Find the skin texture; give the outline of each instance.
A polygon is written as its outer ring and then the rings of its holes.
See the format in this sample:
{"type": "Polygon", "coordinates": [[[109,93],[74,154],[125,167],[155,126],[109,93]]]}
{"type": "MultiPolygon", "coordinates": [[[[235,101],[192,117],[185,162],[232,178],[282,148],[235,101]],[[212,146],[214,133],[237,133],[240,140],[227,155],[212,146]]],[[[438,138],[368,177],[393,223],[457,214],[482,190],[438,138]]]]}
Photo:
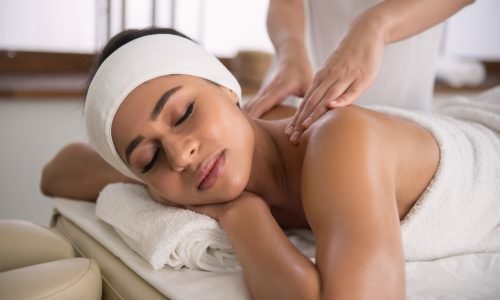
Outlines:
{"type": "MultiPolygon", "coordinates": [[[[298,146],[290,144],[283,132],[290,119],[274,121],[255,120],[248,117],[238,108],[236,98],[231,91],[195,77],[177,75],[156,78],[136,88],[125,100],[116,114],[112,128],[113,140],[119,154],[123,157],[128,144],[139,135],[145,136],[143,142],[130,154],[130,167],[146,184],[155,200],[165,204],[185,207],[208,215],[219,221],[229,238],[240,261],[249,291],[255,299],[405,299],[404,261],[399,224],[428,185],[438,167],[439,149],[432,135],[420,127],[404,120],[354,106],[342,108],[328,112],[306,132],[298,146]],[[282,228],[311,228],[317,240],[317,263],[313,264],[290,243],[282,228]],[[199,190],[194,183],[200,164],[222,150],[226,153],[222,174],[210,189],[199,190]],[[156,102],[164,92],[182,85],[153,121],[150,116],[156,102]],[[147,173],[141,174],[144,165],[148,164],[157,148],[160,152],[156,165],[147,173]],[[195,103],[190,116],[179,124],[194,99],[195,103]]],[[[120,181],[116,170],[113,176],[106,172],[94,177],[96,189],[106,182],[120,181]]],[[[55,178],[43,178],[44,190],[55,196],[65,193],[53,187],[55,178]]],[[[58,156],[46,168],[47,174],[55,174],[63,166],[58,156]]],[[[92,153],[82,145],[73,145],[73,160],[83,153],[92,153]]],[[[71,176],[71,171],[64,171],[67,178],[71,176]]]]}
{"type": "Polygon", "coordinates": [[[236,105],[237,101],[229,90],[190,76],[164,76],[141,85],[128,95],[118,110],[113,122],[112,135],[116,148],[125,162],[125,148],[134,138],[140,135],[145,137],[144,141],[131,153],[128,165],[142,181],[147,182],[151,190],[172,202],[183,205],[190,205],[225,202],[234,199],[244,190],[249,177],[254,145],[253,131],[247,120],[236,105]],[[225,153],[226,164],[233,167],[226,170],[218,185],[211,190],[197,190],[196,173],[203,161],[222,151],[225,153]],[[149,118],[155,104],[166,91],[177,87],[181,87],[167,102],[155,122],[149,118]],[[147,173],[141,173],[142,169],[150,162],[156,149],[161,149],[156,165],[147,173]],[[182,117],[191,103],[194,103],[193,110],[188,122],[175,125],[182,117]]]}
{"type": "Polygon", "coordinates": [[[332,49],[331,54],[316,73],[313,73],[307,54],[304,31],[305,23],[304,0],[270,0],[267,21],[268,32],[277,54],[278,70],[276,74],[267,85],[263,86],[254,98],[249,100],[245,107],[250,116],[258,117],[291,95],[304,98],[300,106],[285,131],[291,142],[296,144],[305,130],[329,109],[347,106],[352,103],[372,84],[378,73],[385,45],[413,36],[443,21],[473,1],[469,0],[448,0],[440,1],[438,6],[434,0],[389,0],[383,1],[361,13],[350,25],[348,32],[336,49],[332,49]]]}

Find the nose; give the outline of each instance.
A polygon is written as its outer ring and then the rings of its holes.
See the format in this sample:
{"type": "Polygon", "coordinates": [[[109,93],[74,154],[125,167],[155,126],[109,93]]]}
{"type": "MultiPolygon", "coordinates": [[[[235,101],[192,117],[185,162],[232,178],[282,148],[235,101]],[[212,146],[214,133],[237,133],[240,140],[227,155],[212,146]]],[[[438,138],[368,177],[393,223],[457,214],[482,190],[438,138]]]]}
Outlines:
{"type": "Polygon", "coordinates": [[[193,160],[197,153],[199,148],[199,143],[197,139],[190,137],[186,137],[182,139],[172,140],[168,142],[164,142],[163,146],[167,155],[167,159],[172,170],[178,172],[182,172],[192,166],[193,160]]]}

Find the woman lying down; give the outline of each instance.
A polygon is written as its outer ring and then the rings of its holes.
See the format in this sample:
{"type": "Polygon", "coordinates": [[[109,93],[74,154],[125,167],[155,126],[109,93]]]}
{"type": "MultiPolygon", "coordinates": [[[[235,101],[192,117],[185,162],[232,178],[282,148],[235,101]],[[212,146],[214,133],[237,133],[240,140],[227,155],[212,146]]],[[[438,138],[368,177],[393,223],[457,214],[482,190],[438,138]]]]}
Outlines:
{"type": "Polygon", "coordinates": [[[353,105],[329,111],[306,131],[297,145],[290,143],[284,132],[288,120],[256,120],[248,118],[239,107],[240,87],[228,70],[197,44],[172,29],[126,31],[113,38],[103,51],[88,90],[85,107],[85,121],[92,148],[79,144],[66,147],[43,169],[42,190],[48,195],[94,200],[106,184],[116,182],[139,182],[145,185],[155,200],[164,204],[184,207],[207,215],[218,221],[230,240],[241,266],[250,294],[257,299],[403,299],[405,295],[405,260],[425,260],[472,252],[500,251],[500,105],[489,99],[493,96],[500,100],[498,89],[475,101],[463,99],[442,109],[447,115],[425,114],[381,107],[370,110],[353,105]],[[316,240],[316,261],[315,265],[291,244],[282,228],[311,228],[316,240]]]}

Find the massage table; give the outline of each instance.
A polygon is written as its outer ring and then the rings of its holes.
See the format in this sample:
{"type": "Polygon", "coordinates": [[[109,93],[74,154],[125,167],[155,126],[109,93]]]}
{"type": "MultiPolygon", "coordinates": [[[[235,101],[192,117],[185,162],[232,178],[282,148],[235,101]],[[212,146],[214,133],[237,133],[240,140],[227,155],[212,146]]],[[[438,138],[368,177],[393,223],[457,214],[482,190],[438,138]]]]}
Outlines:
{"type": "MultiPolygon", "coordinates": [[[[55,208],[51,226],[69,240],[78,254],[83,257],[92,258],[98,262],[102,276],[103,299],[218,299],[245,300],[250,298],[241,272],[227,272],[223,273],[199,271],[186,269],[178,271],[166,268],[156,271],[141,257],[127,246],[111,226],[98,219],[95,213],[96,204],[82,201],[54,198],[53,203],[55,208]]],[[[451,257],[427,262],[406,262],[407,300],[431,299],[500,299],[500,253],[480,253],[451,257]]]]}

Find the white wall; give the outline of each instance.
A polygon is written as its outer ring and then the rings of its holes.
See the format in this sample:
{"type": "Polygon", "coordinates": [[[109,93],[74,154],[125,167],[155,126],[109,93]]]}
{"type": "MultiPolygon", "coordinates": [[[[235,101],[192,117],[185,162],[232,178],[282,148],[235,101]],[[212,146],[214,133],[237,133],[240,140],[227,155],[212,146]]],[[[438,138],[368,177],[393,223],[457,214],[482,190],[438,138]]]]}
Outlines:
{"type": "Polygon", "coordinates": [[[445,41],[443,47],[445,53],[452,55],[473,58],[483,60],[500,61],[500,1],[496,0],[476,0],[473,4],[468,6],[451,18],[446,24],[445,41]]]}
{"type": "Polygon", "coordinates": [[[14,218],[27,220],[44,225],[48,224],[52,210],[50,200],[42,195],[39,190],[41,170],[45,163],[51,159],[58,150],[68,143],[75,141],[85,141],[84,137],[82,111],[83,101],[76,99],[62,99],[58,100],[42,99],[0,99],[0,219],[14,218]]]}

